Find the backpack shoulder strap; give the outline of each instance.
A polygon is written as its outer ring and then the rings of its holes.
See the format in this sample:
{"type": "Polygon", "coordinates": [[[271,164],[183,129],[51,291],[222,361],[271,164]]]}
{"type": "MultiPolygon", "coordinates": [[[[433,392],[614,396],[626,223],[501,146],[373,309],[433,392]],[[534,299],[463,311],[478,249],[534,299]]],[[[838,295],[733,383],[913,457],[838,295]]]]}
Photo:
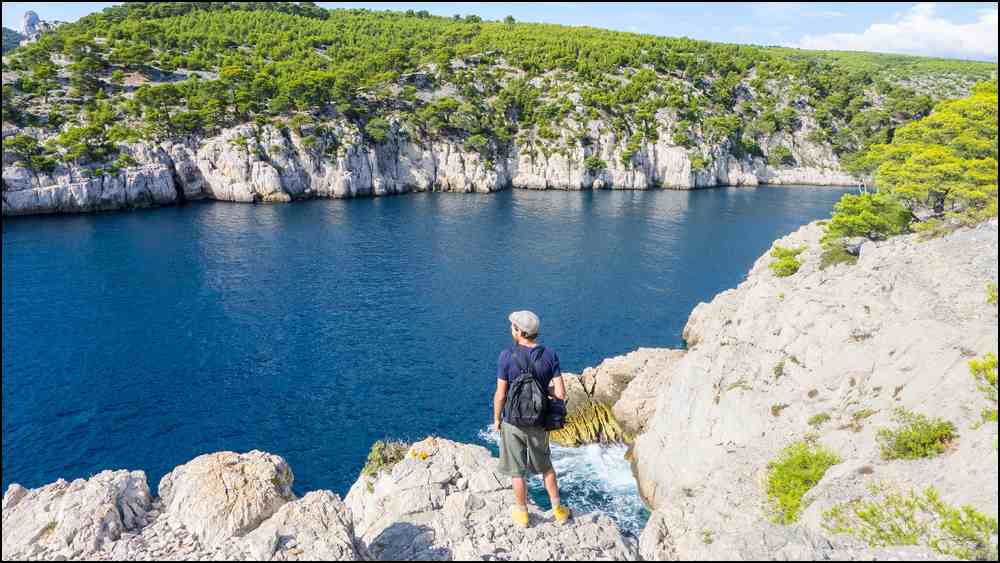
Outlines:
{"type": "Polygon", "coordinates": [[[544,347],[539,345],[529,351],[529,356],[533,365],[540,361],[544,357],[546,350],[544,347]]]}
{"type": "Polygon", "coordinates": [[[509,351],[510,357],[514,364],[517,368],[519,372],[523,371],[527,368],[525,364],[522,360],[522,356],[519,352],[519,347],[515,345],[509,351]]]}
{"type": "Polygon", "coordinates": [[[534,377],[539,377],[536,369],[536,363],[544,356],[545,348],[541,346],[536,346],[535,348],[528,350],[527,354],[529,363],[528,368],[534,377]]]}
{"type": "Polygon", "coordinates": [[[537,377],[537,372],[535,366],[536,362],[545,354],[545,348],[541,346],[537,346],[527,351],[524,355],[528,358],[526,363],[520,352],[520,347],[516,345],[510,349],[511,357],[519,371],[522,372],[527,370],[535,377],[537,377]]]}

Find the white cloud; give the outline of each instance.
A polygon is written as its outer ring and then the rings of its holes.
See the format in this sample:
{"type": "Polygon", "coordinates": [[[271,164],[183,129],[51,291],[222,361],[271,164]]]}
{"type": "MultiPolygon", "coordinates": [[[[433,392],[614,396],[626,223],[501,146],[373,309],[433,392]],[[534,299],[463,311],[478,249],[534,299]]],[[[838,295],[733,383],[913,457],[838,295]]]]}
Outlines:
{"type": "Polygon", "coordinates": [[[953,22],[937,14],[937,6],[933,3],[922,3],[913,7],[890,23],[873,24],[862,33],[835,33],[819,35],[806,35],[794,46],[806,49],[868,51],[972,59],[984,59],[996,61],[998,53],[998,11],[996,7],[982,11],[975,22],[963,24],[953,22]]]}

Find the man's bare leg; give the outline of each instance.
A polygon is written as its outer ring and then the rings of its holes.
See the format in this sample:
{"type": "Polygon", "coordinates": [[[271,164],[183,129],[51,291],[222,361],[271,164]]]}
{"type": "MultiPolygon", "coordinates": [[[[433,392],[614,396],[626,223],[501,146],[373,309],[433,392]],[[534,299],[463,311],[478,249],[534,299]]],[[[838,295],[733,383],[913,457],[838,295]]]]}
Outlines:
{"type": "Polygon", "coordinates": [[[545,487],[548,492],[552,506],[552,510],[556,521],[560,524],[565,524],[572,518],[572,511],[561,505],[557,477],[554,470],[550,470],[544,474],[544,481],[545,487]]]}
{"type": "Polygon", "coordinates": [[[557,476],[554,470],[551,469],[543,475],[544,484],[549,496],[553,508],[560,506],[560,499],[557,476]]]}
{"type": "Polygon", "coordinates": [[[516,504],[520,507],[527,507],[527,490],[524,478],[512,477],[512,484],[514,492],[516,504]]]}
{"type": "Polygon", "coordinates": [[[525,482],[523,478],[513,477],[512,480],[516,504],[511,509],[511,516],[515,524],[521,527],[526,528],[530,525],[530,519],[527,504],[527,491],[525,482]]]}

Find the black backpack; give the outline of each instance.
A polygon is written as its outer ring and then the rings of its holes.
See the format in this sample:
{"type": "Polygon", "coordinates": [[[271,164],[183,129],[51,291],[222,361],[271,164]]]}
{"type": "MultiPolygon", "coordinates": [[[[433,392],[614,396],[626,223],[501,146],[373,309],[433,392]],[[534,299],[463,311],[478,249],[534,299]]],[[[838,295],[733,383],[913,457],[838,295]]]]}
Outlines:
{"type": "MultiPolygon", "coordinates": [[[[529,351],[527,364],[523,361],[518,349],[514,347],[511,351],[512,358],[518,368],[519,373],[512,383],[508,391],[505,409],[506,421],[513,426],[522,427],[545,427],[549,401],[547,390],[542,387],[535,374],[535,363],[531,355],[534,350],[529,351]]],[[[539,355],[544,354],[544,348],[538,347],[539,355]]]]}

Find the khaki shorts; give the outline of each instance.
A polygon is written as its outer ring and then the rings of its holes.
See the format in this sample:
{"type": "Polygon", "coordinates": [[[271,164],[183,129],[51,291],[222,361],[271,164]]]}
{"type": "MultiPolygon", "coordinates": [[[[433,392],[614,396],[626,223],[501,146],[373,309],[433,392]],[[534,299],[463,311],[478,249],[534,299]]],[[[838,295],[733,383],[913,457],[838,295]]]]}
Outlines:
{"type": "Polygon", "coordinates": [[[546,473],[552,469],[548,432],[542,428],[526,428],[516,427],[505,422],[501,426],[500,453],[500,462],[497,470],[506,476],[524,478],[534,475],[540,475],[546,473]]]}

